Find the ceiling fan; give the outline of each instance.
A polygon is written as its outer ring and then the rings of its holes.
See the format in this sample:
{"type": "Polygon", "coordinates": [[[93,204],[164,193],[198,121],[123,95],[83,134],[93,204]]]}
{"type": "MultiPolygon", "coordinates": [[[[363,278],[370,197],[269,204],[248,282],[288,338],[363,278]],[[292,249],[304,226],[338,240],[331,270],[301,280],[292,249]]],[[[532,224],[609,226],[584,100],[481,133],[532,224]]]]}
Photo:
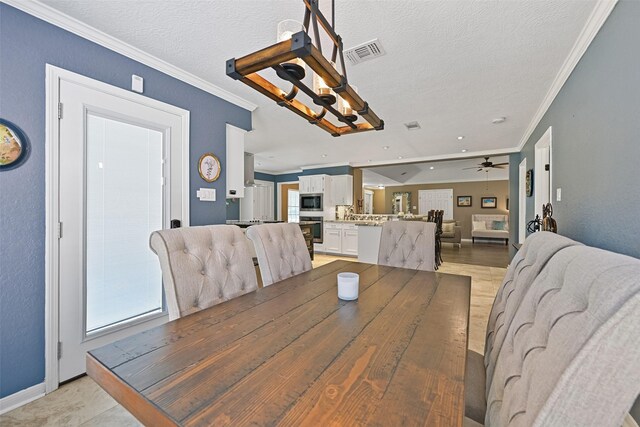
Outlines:
{"type": "Polygon", "coordinates": [[[485,161],[479,164],[478,165],[477,167],[473,167],[465,168],[462,170],[474,169],[478,168],[478,171],[483,171],[481,170],[488,169],[486,170],[493,168],[497,168],[502,169],[509,164],[508,162],[495,164],[494,163],[489,161],[489,157],[484,157],[485,161]]]}

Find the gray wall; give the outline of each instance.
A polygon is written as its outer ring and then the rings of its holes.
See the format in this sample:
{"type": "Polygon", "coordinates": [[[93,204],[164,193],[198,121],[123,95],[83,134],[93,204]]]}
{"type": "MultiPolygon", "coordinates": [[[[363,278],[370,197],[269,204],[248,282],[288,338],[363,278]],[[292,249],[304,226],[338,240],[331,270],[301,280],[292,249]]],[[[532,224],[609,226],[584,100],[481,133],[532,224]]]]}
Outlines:
{"type": "MultiPolygon", "coordinates": [[[[534,145],[548,128],[552,126],[553,161],[552,170],[554,187],[552,191],[554,214],[560,233],[583,243],[640,258],[640,222],[638,218],[640,205],[640,1],[620,0],[524,147],[517,159],[512,159],[511,190],[512,206],[517,207],[517,164],[526,156],[528,169],[534,165],[534,145]],[[557,187],[562,188],[562,201],[556,203],[555,196],[557,187]]],[[[533,197],[527,199],[527,221],[534,217],[533,197]]],[[[511,210],[511,218],[517,223],[516,210],[511,210]]]]}
{"type": "Polygon", "coordinates": [[[194,87],[6,5],[0,2],[0,116],[14,123],[22,129],[31,145],[30,157],[18,168],[0,171],[0,286],[0,398],[44,381],[45,221],[45,63],[51,64],[125,89],[129,89],[132,73],[145,78],[145,96],[190,110],[190,163],[191,225],[223,223],[227,217],[224,202],[200,202],[195,197],[195,190],[201,186],[217,188],[217,194],[225,194],[225,174],[211,186],[199,177],[195,164],[202,153],[212,150],[220,159],[224,171],[226,152],[226,122],[247,130],[251,128],[251,113],[194,87]]]}

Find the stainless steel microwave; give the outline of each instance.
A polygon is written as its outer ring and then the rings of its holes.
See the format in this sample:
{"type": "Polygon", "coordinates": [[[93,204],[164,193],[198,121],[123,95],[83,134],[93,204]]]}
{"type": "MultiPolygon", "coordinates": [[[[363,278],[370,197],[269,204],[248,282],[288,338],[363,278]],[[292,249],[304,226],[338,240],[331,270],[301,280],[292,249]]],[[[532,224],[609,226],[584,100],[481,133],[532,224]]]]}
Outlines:
{"type": "Polygon", "coordinates": [[[300,200],[299,211],[323,211],[323,194],[300,194],[300,200]]]}

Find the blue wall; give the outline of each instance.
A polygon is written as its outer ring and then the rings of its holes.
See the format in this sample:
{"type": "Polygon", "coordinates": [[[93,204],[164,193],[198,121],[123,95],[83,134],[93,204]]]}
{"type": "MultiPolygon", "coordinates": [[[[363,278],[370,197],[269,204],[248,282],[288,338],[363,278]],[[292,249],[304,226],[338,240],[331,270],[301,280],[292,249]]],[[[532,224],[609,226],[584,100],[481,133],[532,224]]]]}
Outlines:
{"type": "MultiPolygon", "coordinates": [[[[551,169],[553,176],[552,202],[559,233],[589,245],[640,258],[640,222],[638,218],[640,207],[640,58],[637,51],[640,38],[640,1],[620,0],[518,156],[512,159],[512,168],[517,174],[511,176],[511,201],[518,201],[517,166],[523,158],[527,158],[527,169],[534,166],[534,146],[547,129],[552,125],[552,162],[551,169]],[[557,188],[562,188],[562,200],[558,203],[555,198],[557,188]]],[[[534,217],[534,197],[528,197],[526,216],[528,222],[534,217]]],[[[511,211],[512,239],[518,226],[516,211],[511,211]]]]}
{"type": "Polygon", "coordinates": [[[200,155],[208,150],[216,153],[225,169],[225,122],[247,130],[251,129],[251,113],[203,91],[4,4],[0,2],[0,116],[18,125],[26,135],[32,147],[31,155],[21,167],[0,173],[0,227],[2,234],[0,241],[0,398],[42,382],[44,378],[44,314],[45,294],[44,275],[45,201],[45,63],[51,64],[125,89],[129,89],[132,73],[145,78],[145,95],[190,111],[190,153],[191,225],[223,223],[227,216],[224,202],[200,202],[195,197],[195,191],[202,186],[215,187],[219,194],[225,194],[225,174],[211,186],[201,180],[195,166],[200,155]]]}

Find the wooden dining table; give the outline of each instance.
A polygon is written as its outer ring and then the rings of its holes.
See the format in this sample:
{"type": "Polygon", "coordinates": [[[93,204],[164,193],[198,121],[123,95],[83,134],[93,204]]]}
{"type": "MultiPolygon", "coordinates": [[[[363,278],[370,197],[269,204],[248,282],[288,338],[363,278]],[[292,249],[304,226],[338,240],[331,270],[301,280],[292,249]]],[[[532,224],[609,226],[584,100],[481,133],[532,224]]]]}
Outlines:
{"type": "Polygon", "coordinates": [[[87,374],[141,422],[147,426],[276,425],[379,425],[462,426],[464,417],[464,382],[467,347],[471,281],[469,277],[339,260],[215,306],[92,351],[87,356],[87,374]],[[359,273],[359,299],[345,302],[337,297],[337,275],[341,272],[359,273]]]}

